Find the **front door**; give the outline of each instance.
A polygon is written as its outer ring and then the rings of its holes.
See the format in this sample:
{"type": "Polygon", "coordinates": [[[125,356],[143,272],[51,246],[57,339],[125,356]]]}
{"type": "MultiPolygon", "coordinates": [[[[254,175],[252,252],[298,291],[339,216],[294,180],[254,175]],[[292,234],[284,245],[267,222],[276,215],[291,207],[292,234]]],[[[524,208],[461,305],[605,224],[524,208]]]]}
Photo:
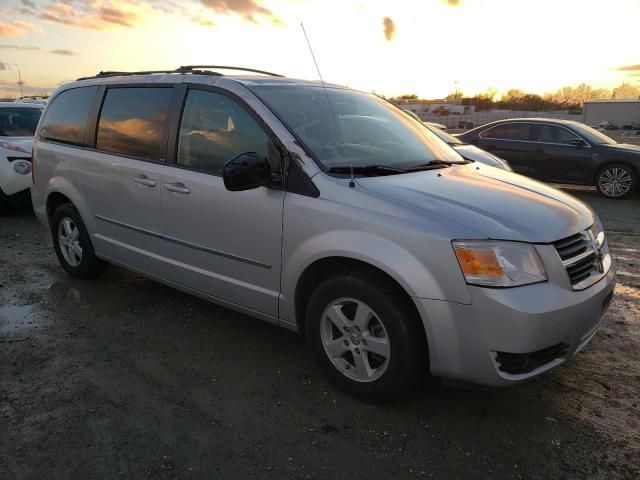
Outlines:
{"type": "Polygon", "coordinates": [[[586,142],[579,144],[574,143],[581,139],[571,131],[561,126],[548,124],[539,124],[534,127],[533,136],[537,146],[534,150],[536,154],[535,167],[540,173],[540,177],[550,182],[588,184],[593,176],[593,165],[590,145],[586,142]]]}
{"type": "Polygon", "coordinates": [[[280,288],[282,218],[285,191],[262,187],[253,190],[232,192],[225,189],[221,173],[226,162],[242,153],[254,152],[269,158],[275,172],[280,166],[279,155],[268,135],[244,106],[236,100],[217,91],[189,88],[178,131],[176,161],[165,169],[162,185],[162,232],[167,258],[172,260],[164,275],[175,282],[211,296],[275,317],[278,313],[278,299],[280,288]]]}

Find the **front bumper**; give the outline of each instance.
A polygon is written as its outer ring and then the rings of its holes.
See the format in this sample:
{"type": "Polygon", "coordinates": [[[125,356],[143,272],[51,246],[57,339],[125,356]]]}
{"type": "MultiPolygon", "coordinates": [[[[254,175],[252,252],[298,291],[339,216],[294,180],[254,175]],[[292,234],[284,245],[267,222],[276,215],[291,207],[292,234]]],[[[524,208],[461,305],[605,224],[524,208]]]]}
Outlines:
{"type": "Polygon", "coordinates": [[[566,272],[553,266],[554,258],[550,249],[541,255],[543,263],[553,263],[545,268],[549,276],[549,281],[528,286],[505,289],[494,289],[469,286],[471,305],[436,300],[414,299],[423,319],[428,338],[431,370],[435,376],[486,385],[503,386],[527,380],[564,362],[584,347],[594,335],[609,304],[615,285],[615,264],[612,259],[610,270],[596,283],[583,291],[573,291],[568,281],[566,272]],[[535,359],[527,364],[529,368],[515,369],[509,364],[512,359],[521,360],[529,357],[535,359]]]}

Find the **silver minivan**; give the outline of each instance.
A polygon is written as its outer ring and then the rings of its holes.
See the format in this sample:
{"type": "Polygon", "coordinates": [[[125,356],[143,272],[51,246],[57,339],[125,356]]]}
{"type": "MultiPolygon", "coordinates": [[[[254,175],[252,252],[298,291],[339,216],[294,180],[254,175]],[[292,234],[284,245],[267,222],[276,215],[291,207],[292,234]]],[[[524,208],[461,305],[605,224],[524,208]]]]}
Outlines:
{"type": "Polygon", "coordinates": [[[401,110],[376,96],[337,86],[292,79],[255,70],[243,75],[221,75],[222,67],[182,67],[172,72],[106,72],[65,85],[54,93],[39,123],[34,148],[33,205],[39,220],[51,230],[55,250],[62,267],[74,278],[88,278],[99,274],[111,262],[181,290],[303,334],[320,368],[341,390],[365,400],[378,401],[400,396],[427,373],[449,379],[495,386],[516,384],[557,366],[582,349],[594,335],[611,300],[615,282],[615,268],[601,223],[593,211],[572,196],[508,171],[468,161],[401,110]]]}

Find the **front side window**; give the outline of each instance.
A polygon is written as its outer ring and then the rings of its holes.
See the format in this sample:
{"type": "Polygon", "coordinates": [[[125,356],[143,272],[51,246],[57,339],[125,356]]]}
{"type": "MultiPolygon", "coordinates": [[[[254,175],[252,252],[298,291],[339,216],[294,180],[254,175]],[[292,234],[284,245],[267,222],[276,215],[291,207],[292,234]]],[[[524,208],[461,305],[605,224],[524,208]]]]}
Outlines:
{"type": "Polygon", "coordinates": [[[190,90],[185,103],[179,133],[178,141],[177,164],[191,168],[216,173],[221,172],[225,164],[242,153],[253,152],[268,158],[272,157],[272,145],[267,135],[247,111],[231,98],[213,92],[197,90],[190,90]]]}
{"type": "Polygon", "coordinates": [[[262,100],[304,144],[319,162],[327,169],[349,166],[360,167],[375,165],[398,168],[408,168],[440,160],[453,163],[465,162],[454,150],[421,124],[399,109],[374,95],[346,89],[332,88],[324,89],[318,86],[290,85],[252,85],[247,87],[262,100]]]}
{"type": "Polygon", "coordinates": [[[530,139],[530,124],[520,123],[508,123],[506,124],[501,124],[482,132],[481,137],[486,138],[493,139],[516,140],[526,141],[530,139]]]}
{"type": "Polygon", "coordinates": [[[39,134],[42,138],[74,145],[82,145],[84,141],[84,136],[86,123],[94,96],[98,88],[97,86],[70,89],[62,92],[53,99],[45,114],[39,134]]]}
{"type": "Polygon", "coordinates": [[[173,90],[173,88],[151,87],[108,88],[102,107],[97,131],[96,148],[101,151],[144,159],[157,160],[161,157],[168,112],[173,90]]]}
{"type": "Polygon", "coordinates": [[[579,138],[576,135],[564,128],[552,125],[538,125],[537,141],[547,143],[566,144],[570,144],[579,138]]]}
{"type": "Polygon", "coordinates": [[[9,107],[7,108],[0,108],[0,137],[12,137],[33,136],[35,132],[39,119],[42,113],[42,108],[9,107]]]}

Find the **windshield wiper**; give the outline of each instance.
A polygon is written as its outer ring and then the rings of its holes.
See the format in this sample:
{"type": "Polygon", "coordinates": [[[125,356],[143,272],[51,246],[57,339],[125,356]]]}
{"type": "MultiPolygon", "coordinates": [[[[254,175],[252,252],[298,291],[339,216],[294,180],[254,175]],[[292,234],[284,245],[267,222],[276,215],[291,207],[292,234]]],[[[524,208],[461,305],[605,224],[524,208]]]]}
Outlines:
{"type": "Polygon", "coordinates": [[[431,161],[411,167],[405,170],[408,172],[412,172],[419,171],[436,169],[441,168],[447,168],[452,165],[461,164],[459,165],[470,163],[468,160],[462,161],[456,161],[456,162],[441,160],[431,160],[431,161]]]}
{"type": "Polygon", "coordinates": [[[405,173],[409,170],[384,165],[373,165],[355,166],[341,165],[328,168],[330,173],[350,174],[351,172],[352,167],[354,174],[369,175],[389,175],[405,173]]]}

